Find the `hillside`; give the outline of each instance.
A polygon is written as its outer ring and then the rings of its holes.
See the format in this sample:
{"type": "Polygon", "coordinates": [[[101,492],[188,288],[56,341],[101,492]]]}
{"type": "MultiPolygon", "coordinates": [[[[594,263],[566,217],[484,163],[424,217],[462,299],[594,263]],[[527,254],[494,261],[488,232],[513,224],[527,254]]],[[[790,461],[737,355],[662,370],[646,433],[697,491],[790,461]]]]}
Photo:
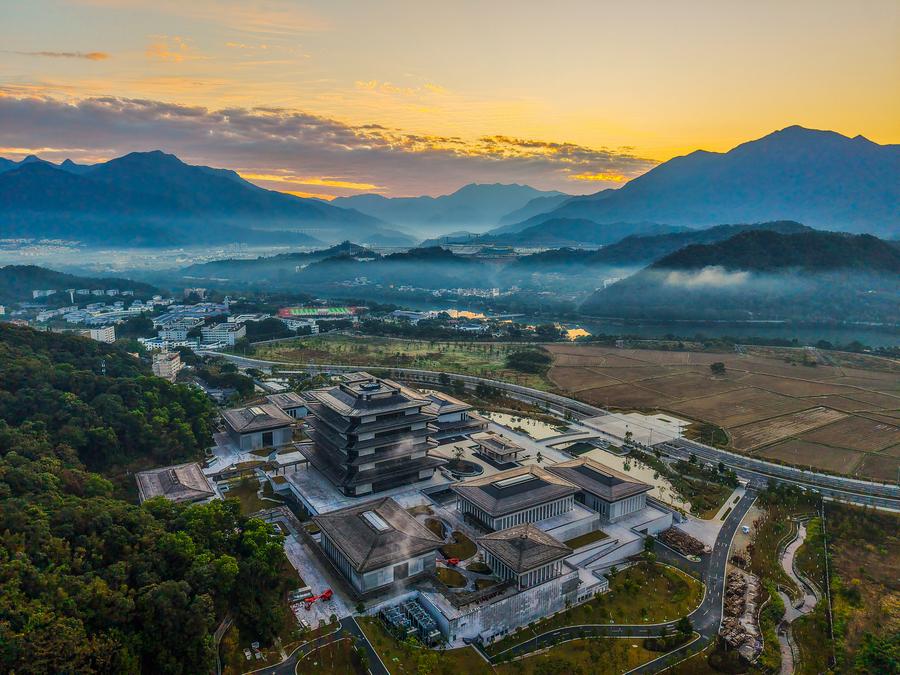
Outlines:
{"type": "Polygon", "coordinates": [[[720,225],[702,230],[686,230],[654,235],[631,235],[598,250],[588,251],[569,249],[547,251],[520,258],[513,267],[563,272],[582,273],[582,267],[630,267],[646,265],[691,244],[712,243],[725,240],[739,233],[752,230],[768,230],[786,234],[810,231],[808,227],[792,221],[777,221],[767,223],[720,225]]]}
{"type": "MultiPolygon", "coordinates": [[[[52,289],[60,291],[67,289],[105,289],[133,290],[138,297],[148,298],[159,292],[151,285],[120,278],[94,278],[77,276],[59,272],[38,266],[26,265],[10,265],[0,268],[0,305],[32,299],[32,289],[52,289]]],[[[68,295],[62,293],[57,296],[50,296],[51,303],[57,299],[68,301],[68,295]]]]}
{"type": "Polygon", "coordinates": [[[57,166],[36,158],[0,172],[0,233],[6,237],[58,237],[111,244],[143,246],[241,241],[252,242],[290,242],[300,245],[313,245],[322,241],[339,241],[347,236],[382,243],[412,243],[408,236],[391,229],[377,218],[322,202],[259,188],[231,171],[186,164],[173,155],[157,151],[133,153],[94,166],[80,166],[70,163],[57,166]]]}
{"type": "Polygon", "coordinates": [[[490,234],[482,236],[478,241],[520,246],[599,246],[611,244],[629,236],[641,236],[685,231],[686,228],[654,223],[627,223],[623,222],[602,224],[587,219],[559,217],[550,219],[515,232],[509,232],[501,234],[490,234]]]}
{"type": "Polygon", "coordinates": [[[701,228],[724,222],[750,222],[790,219],[821,229],[871,233],[891,238],[900,234],[900,181],[900,145],[879,145],[861,136],[850,138],[836,133],[793,126],[741,145],[725,153],[699,151],[667,161],[616,190],[571,199],[550,212],[533,217],[529,225],[561,217],[589,219],[599,223],[652,221],[701,228]]]}
{"type": "Polygon", "coordinates": [[[745,232],[718,243],[690,245],[662,258],[638,273],[595,293],[582,304],[582,312],[590,315],[662,320],[783,320],[833,323],[849,321],[887,323],[900,323],[900,250],[872,236],[811,231],[788,234],[759,230],[745,232]]]}
{"type": "Polygon", "coordinates": [[[526,185],[510,184],[469,184],[450,194],[437,197],[423,196],[415,197],[389,198],[375,194],[368,194],[337,198],[330,203],[336,206],[351,208],[389,222],[408,227],[426,235],[444,233],[452,229],[462,229],[480,231],[493,227],[507,214],[523,207],[536,198],[568,199],[568,195],[552,191],[541,191],[526,185]]]}

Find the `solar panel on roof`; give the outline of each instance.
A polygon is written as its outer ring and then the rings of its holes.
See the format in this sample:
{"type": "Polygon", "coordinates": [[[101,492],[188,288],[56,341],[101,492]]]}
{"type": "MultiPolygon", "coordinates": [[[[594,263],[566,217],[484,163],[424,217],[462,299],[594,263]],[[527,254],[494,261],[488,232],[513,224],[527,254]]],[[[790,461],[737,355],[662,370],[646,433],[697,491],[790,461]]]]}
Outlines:
{"type": "Polygon", "coordinates": [[[250,412],[255,416],[263,415],[264,411],[259,407],[254,406],[254,407],[249,408],[250,412]]]}
{"type": "Polygon", "coordinates": [[[361,515],[367,522],[371,526],[378,532],[384,532],[391,529],[390,525],[380,516],[375,511],[364,511],[361,515]]]}

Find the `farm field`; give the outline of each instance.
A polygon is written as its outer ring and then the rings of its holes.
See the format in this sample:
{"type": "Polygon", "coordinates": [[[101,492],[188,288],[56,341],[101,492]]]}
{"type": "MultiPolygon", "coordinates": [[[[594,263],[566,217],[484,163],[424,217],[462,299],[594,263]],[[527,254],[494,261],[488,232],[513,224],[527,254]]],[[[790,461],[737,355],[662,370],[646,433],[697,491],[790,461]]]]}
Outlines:
{"type": "Polygon", "coordinates": [[[547,377],[559,390],[592,404],[623,410],[664,411],[702,423],[721,428],[728,437],[727,448],[780,462],[883,481],[896,480],[900,458],[897,448],[900,443],[900,361],[872,356],[798,349],[747,346],[742,353],[722,353],[627,349],[571,344],[545,345],[555,358],[547,377]],[[711,363],[724,363],[725,373],[712,374],[711,363]]]}
{"type": "Polygon", "coordinates": [[[293,363],[313,363],[358,366],[362,369],[381,367],[400,367],[430,370],[500,379],[540,389],[552,389],[552,383],[541,374],[526,374],[506,368],[505,362],[507,354],[527,348],[518,344],[409,340],[380,337],[341,335],[303,337],[282,342],[256,345],[249,357],[293,363]]]}

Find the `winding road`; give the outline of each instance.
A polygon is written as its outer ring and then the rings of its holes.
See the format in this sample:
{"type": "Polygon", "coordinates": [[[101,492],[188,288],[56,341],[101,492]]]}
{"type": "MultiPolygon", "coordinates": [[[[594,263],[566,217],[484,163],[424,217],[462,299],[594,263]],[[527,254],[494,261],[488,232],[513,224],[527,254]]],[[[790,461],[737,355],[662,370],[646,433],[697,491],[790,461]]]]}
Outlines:
{"type": "Polygon", "coordinates": [[[781,555],[780,561],[783,568],[788,575],[796,584],[802,594],[801,598],[796,603],[783,591],[779,589],[778,593],[785,605],[785,613],[782,623],[783,630],[779,628],[778,637],[782,656],[781,675],[792,675],[796,668],[799,658],[793,638],[791,625],[795,620],[812,612],[820,599],[818,590],[810,583],[799,575],[795,567],[796,553],[806,540],[807,532],[805,521],[799,521],[797,534],[793,540],[788,543],[781,555]]]}

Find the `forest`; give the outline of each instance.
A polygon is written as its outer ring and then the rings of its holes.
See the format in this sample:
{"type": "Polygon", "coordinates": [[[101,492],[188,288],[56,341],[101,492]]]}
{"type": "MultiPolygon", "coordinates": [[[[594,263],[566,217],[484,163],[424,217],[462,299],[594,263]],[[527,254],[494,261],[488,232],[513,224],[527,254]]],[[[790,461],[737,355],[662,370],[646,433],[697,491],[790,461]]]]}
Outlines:
{"type": "Polygon", "coordinates": [[[0,326],[0,543],[0,671],[22,673],[209,673],[215,658],[213,633],[226,615],[266,640],[272,638],[285,618],[278,599],[285,562],[281,537],[270,524],[242,516],[236,501],[215,501],[204,505],[179,506],[158,498],[139,506],[121,497],[124,487],[113,482],[124,466],[156,465],[198,458],[209,439],[212,410],[206,400],[188,388],[148,376],[146,365],[120,349],[77,337],[38,332],[15,326],[0,326]]]}

